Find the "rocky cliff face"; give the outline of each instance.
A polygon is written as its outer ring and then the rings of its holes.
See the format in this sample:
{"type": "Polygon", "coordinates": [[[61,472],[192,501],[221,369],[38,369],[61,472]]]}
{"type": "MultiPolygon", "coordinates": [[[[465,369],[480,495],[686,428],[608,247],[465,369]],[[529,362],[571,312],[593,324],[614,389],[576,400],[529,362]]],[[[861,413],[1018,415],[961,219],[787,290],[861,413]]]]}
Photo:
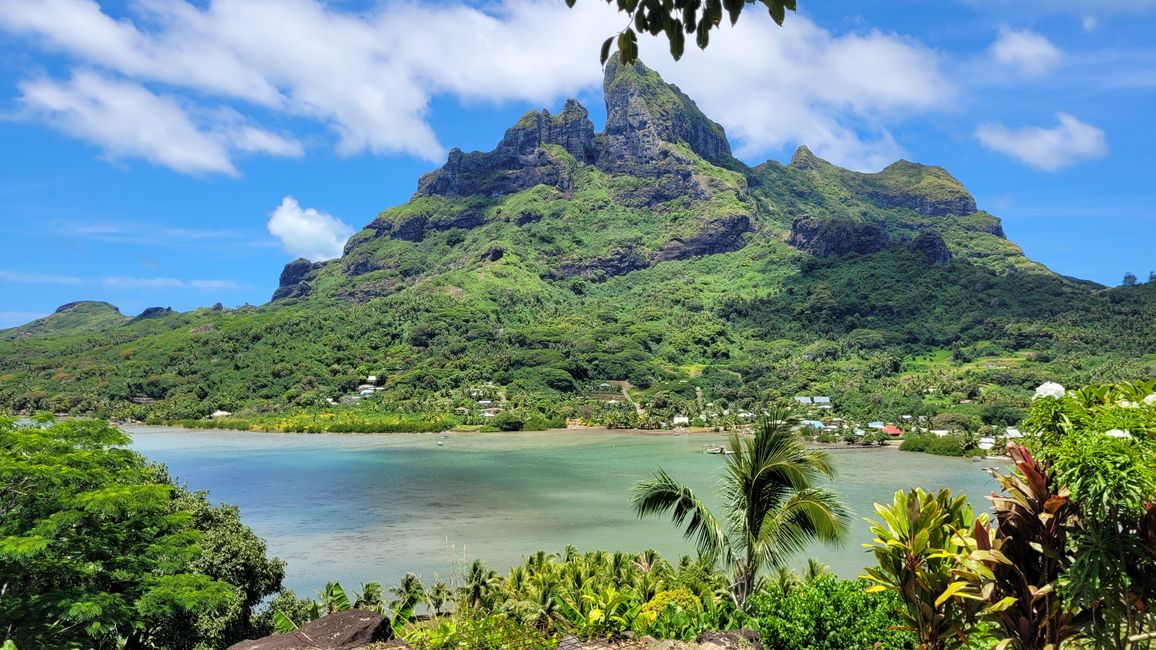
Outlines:
{"type": "Polygon", "coordinates": [[[952,258],[951,253],[945,241],[939,234],[929,231],[922,232],[909,244],[909,248],[923,257],[930,265],[940,265],[947,264],[952,258]]]}
{"type": "Polygon", "coordinates": [[[315,276],[315,272],[324,266],[322,262],[315,263],[303,258],[299,258],[287,264],[280,275],[279,284],[272,297],[274,301],[290,298],[301,298],[310,295],[312,287],[309,281],[315,276]]]}
{"type": "Polygon", "coordinates": [[[623,64],[613,58],[607,63],[604,80],[607,118],[599,159],[599,166],[609,171],[634,173],[669,153],[668,145],[684,145],[706,161],[719,162],[731,158],[731,150],[722,127],[705,116],[693,101],[675,86],[667,84],[654,72],[641,63],[623,64]]]}
{"type": "Polygon", "coordinates": [[[884,250],[892,244],[890,238],[882,228],[873,224],[802,216],[793,221],[788,243],[799,250],[824,258],[843,256],[850,253],[869,254],[884,250]]]}

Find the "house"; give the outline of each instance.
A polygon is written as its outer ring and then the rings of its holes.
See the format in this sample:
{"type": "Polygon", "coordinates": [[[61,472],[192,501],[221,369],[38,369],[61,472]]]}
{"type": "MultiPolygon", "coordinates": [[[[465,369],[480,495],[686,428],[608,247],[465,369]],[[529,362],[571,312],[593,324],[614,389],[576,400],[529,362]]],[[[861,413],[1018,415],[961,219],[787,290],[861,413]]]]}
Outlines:
{"type": "Polygon", "coordinates": [[[227,411],[221,410],[215,410],[210,417],[215,418],[221,418],[228,417],[232,415],[232,413],[227,411]]]}
{"type": "Polygon", "coordinates": [[[995,438],[991,437],[981,437],[979,440],[977,445],[979,449],[986,451],[991,450],[995,445],[995,438]]]}
{"type": "Polygon", "coordinates": [[[675,416],[672,421],[674,426],[685,426],[689,425],[690,420],[688,416],[675,416]]]}
{"type": "Polygon", "coordinates": [[[357,387],[357,392],[361,393],[365,391],[369,391],[372,393],[375,386],[372,384],[362,384],[357,387]]]}
{"type": "Polygon", "coordinates": [[[376,375],[369,375],[366,379],[367,382],[373,384],[371,383],[376,383],[378,379],[376,375]]]}
{"type": "Polygon", "coordinates": [[[363,397],[367,397],[373,395],[375,391],[374,391],[373,387],[370,387],[359,391],[359,395],[363,397]]]}
{"type": "Polygon", "coordinates": [[[795,402],[801,405],[810,405],[813,403],[811,397],[807,396],[797,396],[793,398],[795,402]]]}
{"type": "Polygon", "coordinates": [[[831,402],[831,398],[827,396],[814,396],[812,399],[813,404],[815,404],[818,408],[823,409],[832,409],[833,407],[831,402]]]}
{"type": "Polygon", "coordinates": [[[1008,440],[1023,438],[1023,434],[1017,428],[1008,426],[1010,427],[1006,427],[1005,438],[1010,439],[1008,440]]]}
{"type": "Polygon", "coordinates": [[[887,425],[882,427],[881,431],[886,434],[890,436],[897,437],[903,435],[903,431],[897,427],[893,425],[887,425]]]}
{"type": "Polygon", "coordinates": [[[877,429],[882,429],[886,426],[883,422],[877,421],[867,423],[868,428],[877,429]]]}
{"type": "Polygon", "coordinates": [[[486,406],[487,407],[492,404],[492,400],[488,399],[483,399],[478,401],[478,404],[482,406],[486,406]]]}
{"type": "Polygon", "coordinates": [[[938,437],[942,437],[946,436],[950,434],[950,430],[937,429],[939,430],[931,430],[930,432],[938,437]]]}
{"type": "Polygon", "coordinates": [[[492,408],[488,408],[480,410],[480,415],[483,417],[490,418],[495,417],[497,414],[502,412],[503,408],[493,407],[492,408]]]}
{"type": "Polygon", "coordinates": [[[824,423],[820,421],[816,420],[802,420],[801,423],[804,427],[808,427],[814,429],[820,429],[820,430],[824,428],[824,423]]]}

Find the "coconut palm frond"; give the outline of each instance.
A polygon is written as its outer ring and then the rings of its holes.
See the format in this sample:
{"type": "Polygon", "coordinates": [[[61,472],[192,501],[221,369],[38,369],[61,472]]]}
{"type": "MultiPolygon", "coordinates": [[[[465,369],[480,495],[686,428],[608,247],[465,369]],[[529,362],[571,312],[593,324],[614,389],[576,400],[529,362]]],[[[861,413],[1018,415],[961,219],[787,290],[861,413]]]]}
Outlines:
{"type": "Polygon", "coordinates": [[[727,536],[724,529],[706,505],[687,487],[677,482],[660,468],[655,471],[651,479],[641,481],[634,486],[632,493],[632,504],[639,517],[669,513],[677,526],[685,525],[684,538],[693,541],[700,554],[716,560],[728,550],[727,536]]]}

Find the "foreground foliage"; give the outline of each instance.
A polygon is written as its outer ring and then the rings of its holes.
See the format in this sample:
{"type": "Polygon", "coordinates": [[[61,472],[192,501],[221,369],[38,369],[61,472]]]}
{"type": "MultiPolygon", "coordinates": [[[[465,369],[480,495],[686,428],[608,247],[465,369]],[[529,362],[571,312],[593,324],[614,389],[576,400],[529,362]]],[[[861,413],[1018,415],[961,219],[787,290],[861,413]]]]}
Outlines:
{"type": "Polygon", "coordinates": [[[1130,649],[1149,648],[1156,635],[1156,479],[1156,381],[1091,386],[1072,392],[1053,382],[1041,385],[1024,424],[1025,446],[1008,445],[1015,470],[1009,474],[993,471],[1004,493],[993,497],[997,527],[988,526],[985,515],[974,517],[965,501],[945,490],[934,496],[919,490],[898,493],[892,506],[878,506],[873,549],[880,564],[866,573],[881,588],[896,592],[905,604],[905,624],[929,650],[964,647],[970,637],[989,631],[999,639],[999,647],[1023,649],[1077,647],[1130,649]]]}
{"type": "Polygon", "coordinates": [[[833,478],[834,472],[826,453],[805,448],[791,430],[792,421],[787,411],[776,409],[762,419],[753,440],[733,434],[725,473],[720,484],[720,492],[727,509],[721,517],[716,516],[690,489],[676,481],[660,468],[651,479],[637,483],[631,501],[639,517],[669,513],[676,525],[685,525],[685,537],[694,542],[702,556],[726,566],[733,576],[731,590],[740,605],[753,593],[761,568],[782,568],[790,556],[802,550],[813,540],[838,545],[846,535],[850,516],[846,507],[832,490],[818,485],[819,480],[833,478]]]}
{"type": "Polygon", "coordinates": [[[0,630],[23,647],[82,648],[209,648],[227,645],[253,633],[251,618],[256,603],[280,587],[284,564],[265,558],[265,544],[240,522],[236,508],[211,505],[203,495],[175,487],[162,469],[124,447],[130,442],[123,432],[98,421],[41,422],[22,426],[9,419],[0,419],[0,630]]]}

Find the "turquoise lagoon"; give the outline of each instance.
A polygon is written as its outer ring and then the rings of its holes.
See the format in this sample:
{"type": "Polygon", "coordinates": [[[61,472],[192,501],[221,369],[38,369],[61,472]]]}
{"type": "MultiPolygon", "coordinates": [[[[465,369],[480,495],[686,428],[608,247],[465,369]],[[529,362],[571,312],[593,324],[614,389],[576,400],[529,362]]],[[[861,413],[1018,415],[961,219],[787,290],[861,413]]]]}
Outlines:
{"type": "MultiPolygon", "coordinates": [[[[629,508],[629,487],[660,465],[713,504],[713,492],[725,459],[702,453],[703,443],[725,440],[719,436],[644,435],[607,431],[451,434],[440,447],[441,434],[280,434],[129,427],[134,449],[168,466],[173,476],[193,490],[209,490],[211,499],[239,505],[243,520],[269,542],[270,552],[287,561],[286,586],[307,595],[334,579],[352,588],[370,580],[395,585],[406,572],[453,581],[461,576],[467,563],[478,557],[500,572],[539,549],[558,553],[571,544],[582,550],[640,551],[652,547],[672,559],[691,550],[671,523],[657,519],[638,520],[629,508]]],[[[889,502],[896,490],[915,486],[961,490],[981,508],[996,484],[981,468],[990,464],[882,449],[835,449],[831,452],[838,472],[835,488],[855,512],[852,538],[839,550],[816,546],[796,561],[816,556],[842,576],[855,577],[871,560],[860,545],[870,540],[867,522],[875,502],[889,502]]]]}

